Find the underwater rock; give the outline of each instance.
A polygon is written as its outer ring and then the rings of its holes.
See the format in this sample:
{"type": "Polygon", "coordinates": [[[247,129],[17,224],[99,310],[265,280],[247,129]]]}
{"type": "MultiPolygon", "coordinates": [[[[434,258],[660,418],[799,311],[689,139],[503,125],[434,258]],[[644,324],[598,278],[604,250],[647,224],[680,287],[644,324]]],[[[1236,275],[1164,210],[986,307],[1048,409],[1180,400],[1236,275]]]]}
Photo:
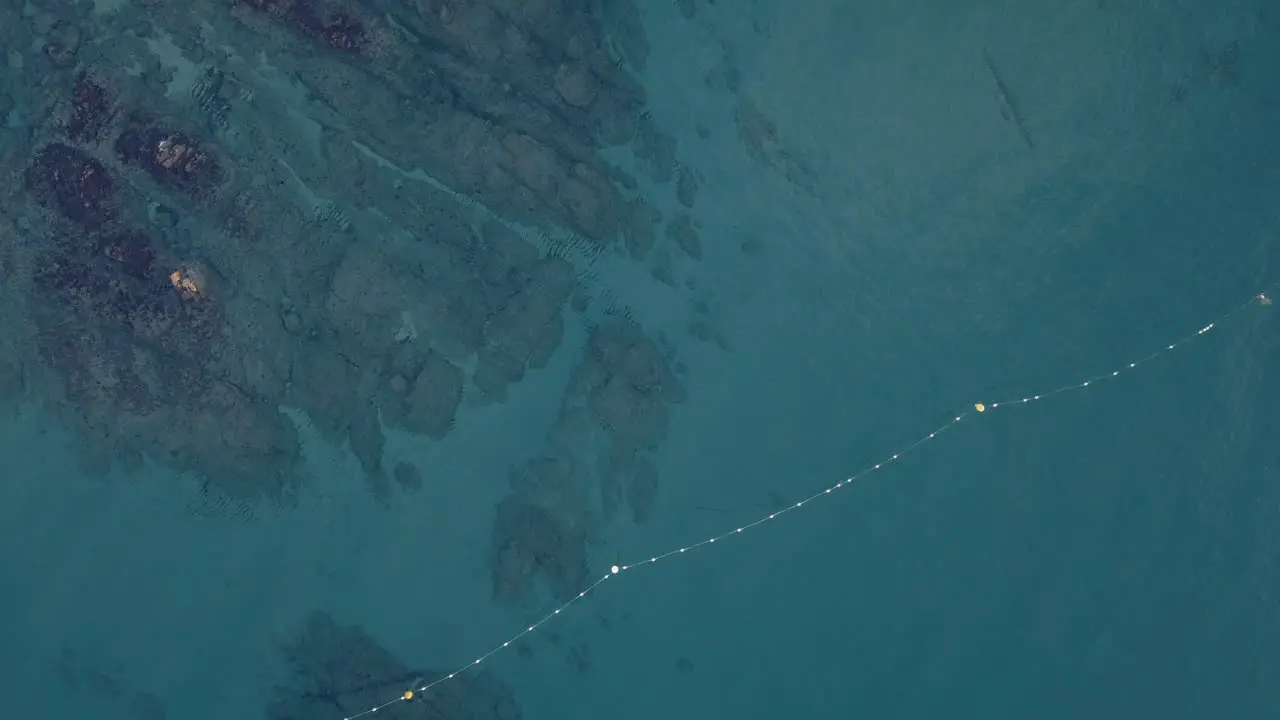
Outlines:
{"type": "Polygon", "coordinates": [[[116,215],[110,205],[116,190],[115,183],[102,163],[79,149],[60,143],[52,143],[37,151],[25,175],[26,185],[42,204],[58,211],[66,218],[87,229],[99,229],[116,215]]]}
{"type": "Polygon", "coordinates": [[[537,587],[542,586],[554,597],[562,601],[568,600],[585,586],[588,570],[587,547],[598,535],[599,528],[592,509],[594,497],[589,473],[572,459],[564,456],[543,455],[531,459],[511,474],[511,493],[500,503],[491,534],[491,571],[495,599],[506,604],[521,604],[532,598],[537,587]]]}
{"type": "Polygon", "coordinates": [[[560,519],[571,524],[583,524],[577,522],[591,502],[591,494],[588,486],[582,480],[587,476],[571,458],[545,455],[532,458],[511,475],[510,481],[513,494],[524,502],[531,503],[547,510],[560,519]]]}
{"type": "Polygon", "coordinates": [[[471,380],[481,392],[488,398],[499,402],[505,399],[507,387],[522,380],[525,372],[525,363],[499,345],[491,343],[482,348],[477,358],[476,368],[471,380]]]}
{"type": "Polygon", "coordinates": [[[464,376],[462,370],[438,354],[432,353],[425,357],[420,370],[412,382],[412,388],[405,400],[407,406],[404,415],[398,420],[398,425],[412,432],[438,440],[444,438],[453,427],[463,394],[464,376]]]}
{"type": "MultiPolygon", "coordinates": [[[[185,314],[183,305],[172,287],[144,273],[148,262],[146,246],[132,248],[133,256],[120,256],[132,264],[118,263],[94,263],[70,259],[51,262],[38,270],[34,278],[44,295],[82,319],[122,330],[134,338],[150,341],[159,340],[185,314]]],[[[117,250],[120,245],[107,245],[107,250],[117,250]]]]}
{"type": "Polygon", "coordinates": [[[676,242],[683,252],[692,259],[697,260],[702,259],[703,255],[701,240],[690,216],[686,214],[680,214],[668,226],[666,232],[667,236],[676,242]]]}
{"type": "Polygon", "coordinates": [[[156,252],[149,238],[139,232],[126,230],[98,241],[102,255],[118,264],[122,273],[138,280],[152,280],[156,278],[156,252]]]}
{"type": "Polygon", "coordinates": [[[301,481],[300,469],[302,461],[297,431],[289,419],[279,412],[277,407],[247,395],[238,388],[223,382],[213,381],[209,388],[198,394],[188,394],[182,407],[171,415],[172,435],[166,437],[164,445],[190,462],[190,469],[196,470],[206,477],[206,482],[233,498],[290,501],[301,481]]]}
{"type": "Polygon", "coordinates": [[[562,402],[562,408],[540,456],[526,463],[512,476],[511,491],[500,504],[493,529],[491,569],[496,600],[516,605],[529,599],[540,581],[558,598],[567,600],[587,577],[587,547],[599,539],[600,522],[613,518],[620,503],[626,502],[635,523],[646,523],[652,516],[660,479],[648,451],[658,446],[667,434],[671,405],[685,401],[686,393],[660,348],[631,320],[615,317],[592,328],[584,355],[574,369],[562,402]]]}
{"type": "Polygon", "coordinates": [[[686,208],[692,209],[695,204],[699,188],[699,181],[696,175],[688,168],[682,167],[677,174],[677,190],[676,194],[678,202],[686,208]]]}
{"type": "Polygon", "coordinates": [[[79,26],[66,21],[58,21],[50,30],[42,47],[44,54],[51,59],[56,67],[67,67],[73,63],[79,50],[81,42],[81,32],[79,26]]]}
{"type": "Polygon", "coordinates": [[[288,402],[308,413],[316,427],[325,438],[336,445],[346,440],[349,424],[356,410],[357,400],[354,391],[358,377],[358,370],[338,351],[315,342],[307,342],[294,357],[294,364],[291,374],[293,380],[288,402]]]}
{"type": "Polygon", "coordinates": [[[436,683],[449,673],[440,671],[410,668],[359,626],[338,624],[329,614],[316,610],[307,615],[294,635],[280,646],[286,665],[291,671],[290,677],[274,688],[265,710],[267,720],[313,720],[326,717],[349,717],[400,698],[405,691],[426,685],[435,685],[431,691],[392,705],[379,712],[379,717],[463,720],[521,720],[521,711],[512,689],[485,669],[458,675],[447,682],[436,683]]]}
{"type": "Polygon", "coordinates": [[[157,182],[189,194],[210,190],[222,181],[222,173],[218,160],[187,134],[147,124],[143,121],[135,119],[134,123],[117,137],[114,146],[118,157],[123,161],[144,170],[157,182]]]}
{"type": "Polygon", "coordinates": [[[304,22],[304,27],[313,34],[317,36],[332,48],[346,52],[355,53],[360,51],[365,41],[365,30],[363,24],[358,20],[344,12],[338,12],[323,18],[312,15],[304,22]]]}
{"type": "Polygon", "coordinates": [[[685,391],[658,347],[636,328],[625,321],[619,320],[597,327],[589,340],[588,351],[583,363],[575,370],[574,395],[586,403],[596,423],[636,450],[656,447],[666,435],[669,418],[669,405],[685,401],[685,391]]]}
{"type": "Polygon", "coordinates": [[[356,246],[350,248],[333,271],[325,307],[327,322],[349,346],[365,354],[386,353],[396,341],[393,320],[398,310],[408,303],[406,290],[394,263],[390,258],[379,256],[372,248],[356,246]]]}
{"type": "Polygon", "coordinates": [[[347,431],[350,448],[359,461],[364,472],[375,488],[384,486],[382,461],[385,445],[385,439],[376,406],[367,402],[357,403],[348,425],[347,431]]]}
{"type": "Polygon", "coordinates": [[[532,359],[550,355],[544,345],[549,343],[553,348],[560,341],[561,325],[555,324],[574,289],[575,279],[572,266],[562,259],[551,258],[533,267],[527,284],[507,300],[501,309],[494,313],[485,324],[484,333],[488,342],[500,348],[522,366],[532,359]]]}
{"type": "Polygon", "coordinates": [[[530,598],[536,581],[541,578],[552,596],[559,601],[568,601],[585,587],[587,575],[586,536],[584,532],[556,519],[547,509],[514,496],[501,501],[494,521],[491,572],[495,600],[509,604],[518,604],[530,598]]]}
{"type": "Polygon", "coordinates": [[[762,162],[772,164],[778,150],[779,132],[775,122],[767,116],[749,98],[740,101],[735,110],[735,122],[739,135],[749,152],[762,162]]]}
{"type": "Polygon", "coordinates": [[[486,296],[502,301],[521,291],[529,282],[534,268],[540,259],[538,249],[514,231],[496,222],[487,222],[482,230],[483,252],[477,252],[474,262],[477,276],[484,286],[486,296]]]}
{"type": "Polygon", "coordinates": [[[350,53],[358,53],[365,41],[365,29],[363,23],[347,10],[334,8],[334,3],[327,0],[240,0],[243,4],[265,13],[272,19],[283,22],[306,35],[319,39],[334,49],[350,53]]]}
{"type": "Polygon", "coordinates": [[[73,100],[71,117],[67,122],[67,133],[70,138],[78,142],[91,142],[100,138],[112,119],[113,113],[113,98],[107,89],[86,73],[81,73],[76,83],[73,93],[73,100]]]}
{"type": "Polygon", "coordinates": [[[652,249],[656,240],[655,227],[659,225],[663,219],[660,211],[650,203],[640,198],[635,198],[628,203],[627,219],[623,231],[625,243],[631,257],[636,260],[643,260],[652,249]]]}
{"type": "Polygon", "coordinates": [[[393,477],[398,485],[403,489],[409,492],[415,492],[421,490],[423,486],[423,479],[421,471],[418,466],[410,462],[400,461],[395,464],[393,471],[393,477]]]}
{"type": "Polygon", "coordinates": [[[635,146],[637,156],[647,161],[650,171],[650,176],[654,183],[666,183],[671,181],[675,175],[677,167],[677,150],[675,140],[662,132],[651,122],[642,122],[638,129],[635,146]]]}
{"type": "Polygon", "coordinates": [[[600,89],[600,82],[592,72],[586,67],[563,64],[557,68],[554,81],[556,89],[562,99],[568,104],[577,108],[584,108],[590,106],[598,96],[600,89]]]}

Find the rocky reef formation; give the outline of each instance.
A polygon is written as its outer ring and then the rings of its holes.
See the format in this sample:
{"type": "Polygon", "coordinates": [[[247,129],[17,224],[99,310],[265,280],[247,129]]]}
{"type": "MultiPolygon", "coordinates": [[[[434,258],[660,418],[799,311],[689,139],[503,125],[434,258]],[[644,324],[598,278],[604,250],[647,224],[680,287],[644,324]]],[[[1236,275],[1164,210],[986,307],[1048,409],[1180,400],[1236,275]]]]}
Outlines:
{"type": "MultiPolygon", "coordinates": [[[[359,627],[340,625],[325,613],[317,611],[310,614],[281,648],[292,673],[289,680],[278,687],[263,716],[269,720],[296,720],[331,717],[340,718],[349,717],[403,696],[405,691],[431,684],[446,675],[448,671],[418,670],[409,668],[359,627]]],[[[519,720],[522,714],[511,689],[493,675],[482,671],[439,684],[426,693],[418,693],[410,700],[395,703],[378,711],[378,716],[402,720],[445,718],[452,720],[519,720]]]]}
{"type": "MultiPolygon", "coordinates": [[[[695,207],[702,176],[678,162],[676,141],[654,123],[635,75],[649,55],[638,11],[631,1],[542,3],[354,0],[144,0],[121,3],[33,1],[0,8],[0,39],[13,71],[0,80],[0,169],[11,179],[0,194],[0,317],[12,342],[0,344],[0,396],[40,402],[77,433],[85,466],[96,471],[148,462],[197,478],[201,491],[221,503],[287,505],[309,486],[298,424],[358,457],[369,492],[382,500],[423,487],[423,472],[385,453],[387,432],[405,432],[422,444],[445,441],[473,406],[502,404],[513,388],[566,352],[579,356],[542,450],[512,471],[508,494],[494,511],[490,569],[495,598],[519,604],[545,593],[564,600],[585,587],[593,547],[624,506],[636,523],[652,515],[660,487],[655,457],[684,391],[671,344],[636,320],[598,270],[602,263],[643,269],[682,293],[677,268],[722,250],[700,239],[695,207]]],[[[318,707],[361,705],[375,689],[339,692],[336,674],[272,710],[277,718],[310,716],[318,707]]],[[[361,650],[365,669],[350,669],[352,684],[407,672],[377,652],[361,650]]],[[[368,643],[319,618],[303,633],[318,643],[368,643]]]]}
{"type": "Polygon", "coordinates": [[[653,509],[659,480],[652,456],[668,432],[672,407],[685,400],[686,391],[671,367],[670,358],[633,323],[617,317],[594,328],[565,395],[558,418],[544,446],[544,453],[513,473],[510,492],[500,506],[493,528],[491,571],[495,597],[506,602],[518,602],[528,597],[540,582],[557,600],[568,601],[588,584],[587,558],[589,547],[600,539],[600,529],[625,504],[635,522],[645,523],[653,509]]]}
{"type": "Polygon", "coordinates": [[[144,457],[199,475],[208,491],[248,502],[289,498],[304,482],[296,429],[282,408],[301,410],[326,439],[352,448],[377,494],[393,492],[381,457],[388,426],[439,441],[453,429],[465,400],[502,403],[510,386],[548,363],[564,337],[570,297],[583,298],[591,264],[617,247],[643,257],[624,235],[649,234],[662,219],[627,173],[603,160],[603,147],[631,142],[656,179],[676,177],[674,145],[644,113],[645,95],[609,42],[605,20],[569,6],[425,2],[406,8],[383,3],[328,0],[248,0],[184,3],[150,0],[100,13],[85,3],[5,9],[4,43],[34,35],[42,52],[14,55],[37,84],[6,87],[2,166],[19,179],[3,197],[7,302],[28,340],[6,363],[19,386],[38,376],[55,391],[53,407],[86,435],[85,455],[96,468],[144,457]],[[113,42],[82,43],[90,32],[113,42]]]}
{"type": "Polygon", "coordinates": [[[61,125],[66,135],[36,144],[22,175],[21,191],[7,197],[7,210],[28,222],[23,233],[13,232],[7,250],[14,264],[8,291],[20,291],[28,313],[30,346],[64,402],[63,417],[84,431],[102,457],[148,455],[181,469],[196,469],[231,493],[284,499],[295,484],[298,457],[293,430],[266,399],[245,390],[223,366],[236,358],[236,340],[211,265],[137,219],[145,190],[181,197],[192,208],[212,199],[226,180],[215,157],[171,123],[132,114],[118,132],[114,129],[115,99],[98,80],[82,73],[75,80],[61,125]],[[130,176],[140,170],[149,181],[130,176]]]}

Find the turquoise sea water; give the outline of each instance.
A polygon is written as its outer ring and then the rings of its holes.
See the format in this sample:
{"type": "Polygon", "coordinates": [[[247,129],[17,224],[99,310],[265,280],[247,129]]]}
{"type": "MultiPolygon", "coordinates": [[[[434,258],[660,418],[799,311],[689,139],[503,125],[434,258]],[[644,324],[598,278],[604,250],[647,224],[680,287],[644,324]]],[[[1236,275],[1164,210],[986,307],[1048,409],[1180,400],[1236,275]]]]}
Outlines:
{"type": "MultiPolygon", "coordinates": [[[[541,638],[531,659],[501,653],[486,665],[514,688],[525,718],[1270,718],[1280,713],[1280,309],[1252,302],[1210,332],[1164,353],[1159,352],[1280,280],[1280,12],[1261,2],[1095,3],[897,3],[891,10],[822,2],[703,6],[692,21],[666,2],[645,11],[653,58],[643,78],[656,122],[678,139],[684,160],[706,176],[697,210],[706,253],[695,280],[712,300],[730,353],[702,343],[679,347],[689,391],[659,456],[662,484],[651,523],[616,530],[594,559],[593,571],[648,558],[745,524],[887,458],[973,406],[1054,390],[1161,353],[1129,374],[1023,406],[975,415],[850,487],[717,545],[620,574],[542,630],[589,645],[591,672],[576,672],[541,638]],[[768,167],[742,148],[729,95],[702,80],[730,55],[743,89],[777,124],[782,161],[768,167]]],[[[470,409],[441,445],[391,434],[387,453],[431,468],[425,490],[388,509],[369,501],[353,456],[310,437],[307,455],[322,497],[251,519],[191,515],[181,484],[155,469],[85,480],[67,451],[68,436],[32,407],[5,407],[0,426],[0,717],[255,719],[284,672],[278,647],[314,608],[360,626],[413,667],[463,666],[538,617],[492,605],[486,560],[493,512],[509,470],[538,450],[582,338],[577,337],[500,405],[470,409]]],[[[684,335],[672,297],[641,268],[604,263],[600,274],[645,325],[684,335]]]]}

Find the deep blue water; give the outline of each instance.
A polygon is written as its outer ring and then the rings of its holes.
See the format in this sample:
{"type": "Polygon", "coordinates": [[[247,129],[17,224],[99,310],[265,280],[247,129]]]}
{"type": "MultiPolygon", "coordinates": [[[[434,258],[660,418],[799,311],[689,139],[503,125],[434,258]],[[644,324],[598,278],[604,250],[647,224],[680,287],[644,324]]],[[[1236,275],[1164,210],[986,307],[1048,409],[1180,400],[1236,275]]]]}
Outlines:
{"type": "MultiPolygon", "coordinates": [[[[525,718],[782,717],[813,718],[1268,718],[1280,715],[1280,312],[1251,299],[1280,281],[1280,12],[1259,1],[1146,3],[1112,0],[1053,5],[901,3],[888,10],[819,2],[702,5],[692,21],[665,2],[645,11],[653,58],[643,77],[653,116],[706,178],[696,208],[707,256],[688,276],[713,304],[729,350],[685,340],[671,289],[623,262],[603,265],[602,277],[648,327],[671,329],[687,368],[688,403],[678,407],[658,457],[662,483],[650,523],[617,528],[592,552],[596,575],[757,521],[780,499],[794,503],[925,439],[903,458],[793,512],[709,547],[621,573],[536,633],[532,659],[501,652],[485,665],[514,688],[525,718]],[[728,94],[702,81],[728,54],[741,73],[742,90],[777,123],[779,147],[800,164],[767,166],[743,150],[728,94]],[[975,413],[971,407],[1056,391],[1117,369],[1122,375],[1026,404],[975,413]],[[591,672],[569,669],[550,633],[590,647],[591,672]],[[996,68],[1018,115],[1006,119],[987,58],[996,68]],[[1206,59],[1233,46],[1230,69],[1206,59]],[[961,413],[966,418],[931,440],[925,436],[961,413]],[[761,251],[737,251],[748,236],[761,251]]],[[[505,404],[470,411],[443,445],[391,434],[387,452],[431,467],[426,490],[386,509],[369,502],[350,453],[311,437],[307,457],[325,498],[248,521],[190,515],[187,495],[159,468],[85,479],[65,448],[75,441],[34,406],[6,408],[0,438],[0,716],[17,717],[172,718],[256,718],[286,670],[278,646],[317,607],[364,629],[413,668],[462,666],[519,631],[541,612],[491,604],[485,556],[492,513],[509,469],[537,451],[578,348],[571,337],[544,372],[531,375],[505,404]]]]}

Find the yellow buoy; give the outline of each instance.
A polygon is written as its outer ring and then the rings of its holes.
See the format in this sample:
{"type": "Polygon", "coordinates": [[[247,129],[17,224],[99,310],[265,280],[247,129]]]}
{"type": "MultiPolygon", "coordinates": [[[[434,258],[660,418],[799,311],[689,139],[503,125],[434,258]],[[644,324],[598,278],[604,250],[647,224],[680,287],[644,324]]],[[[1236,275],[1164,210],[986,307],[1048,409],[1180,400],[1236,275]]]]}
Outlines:
{"type": "Polygon", "coordinates": [[[986,406],[982,403],[976,403],[974,406],[975,410],[980,413],[985,412],[986,406]]]}
{"type": "Polygon", "coordinates": [[[411,690],[405,692],[402,697],[403,701],[408,701],[412,700],[414,696],[414,692],[411,690]]]}

